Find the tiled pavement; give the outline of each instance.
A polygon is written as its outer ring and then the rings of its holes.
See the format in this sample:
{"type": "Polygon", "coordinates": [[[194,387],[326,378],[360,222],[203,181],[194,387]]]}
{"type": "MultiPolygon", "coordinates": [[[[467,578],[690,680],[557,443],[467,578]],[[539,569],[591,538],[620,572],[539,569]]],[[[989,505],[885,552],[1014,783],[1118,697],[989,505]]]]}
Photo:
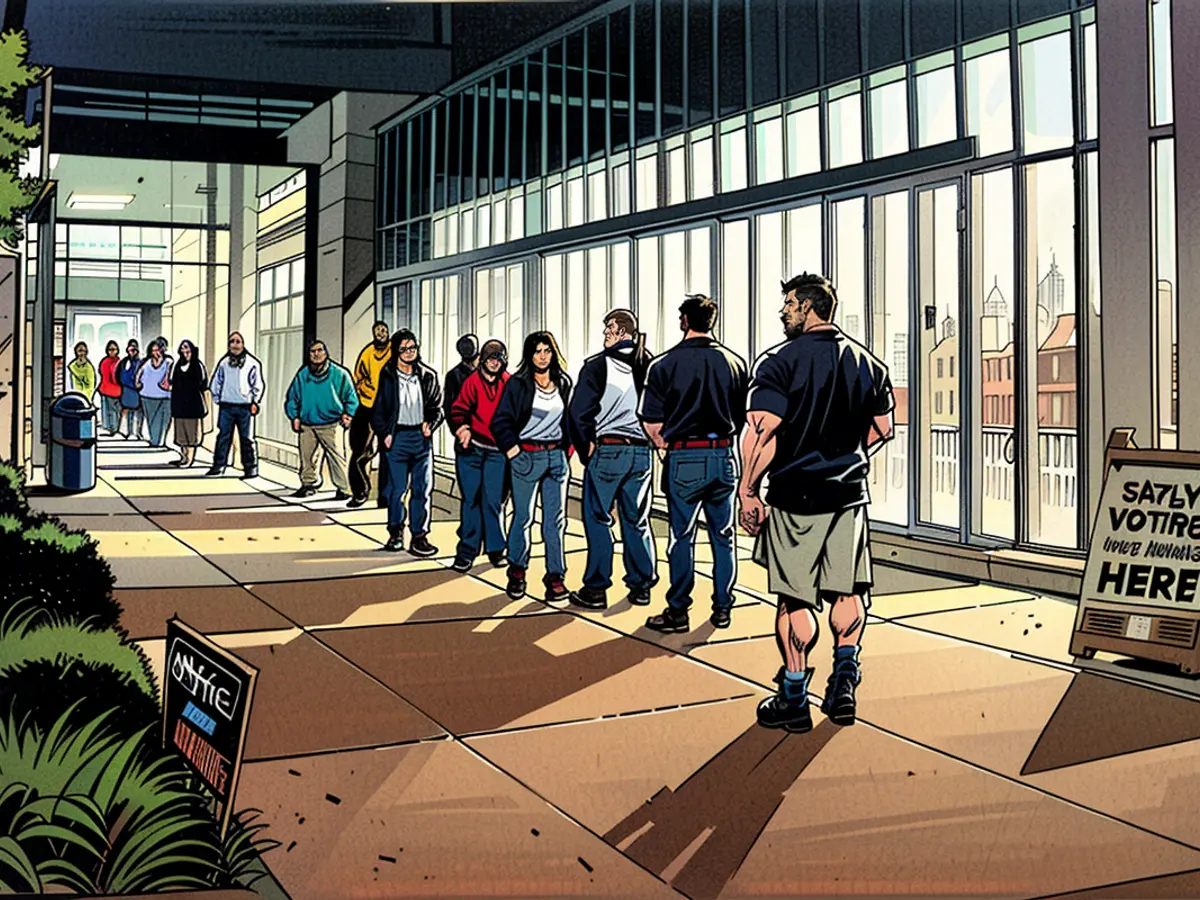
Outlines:
{"type": "MultiPolygon", "coordinates": [[[[102,481],[90,494],[34,500],[97,537],[117,576],[125,626],[160,666],[165,620],[175,613],[260,669],[238,806],[263,809],[280,846],[265,861],[293,898],[452,896],[755,897],[897,896],[916,897],[1178,897],[1200,893],[1200,707],[1193,701],[1076,669],[1066,652],[1074,605],[1025,591],[958,582],[881,566],[865,642],[859,725],[841,730],[820,718],[812,734],[793,737],[756,728],[753,707],[770,689],[778,661],[763,571],[748,560],[750,543],[742,536],[739,597],[730,630],[713,631],[699,602],[691,633],[664,637],[643,628],[647,610],[619,602],[599,614],[551,608],[535,599],[513,603],[503,594],[504,574],[485,565],[462,577],[438,560],[382,555],[383,517],[376,509],[348,511],[320,495],[302,503],[288,498],[296,477],[268,464],[256,481],[204,478],[165,467],[169,454],[127,444],[104,444],[102,481]]],[[[571,585],[582,567],[586,546],[575,522],[569,540],[571,585]]],[[[453,549],[455,522],[437,521],[432,541],[448,553],[453,549]]],[[[827,673],[827,635],[816,656],[818,688],[827,673]]],[[[700,549],[698,598],[704,597],[708,554],[700,549]]],[[[543,570],[535,558],[529,583],[537,585],[543,570]]]]}

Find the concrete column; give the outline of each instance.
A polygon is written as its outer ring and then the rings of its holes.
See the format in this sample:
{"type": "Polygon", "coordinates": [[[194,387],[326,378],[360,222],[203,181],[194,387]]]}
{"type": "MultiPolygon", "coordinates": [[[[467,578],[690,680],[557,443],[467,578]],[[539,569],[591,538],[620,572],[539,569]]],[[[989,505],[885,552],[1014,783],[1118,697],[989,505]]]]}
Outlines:
{"type": "Polygon", "coordinates": [[[1176,204],[1177,315],[1179,408],[1179,449],[1200,450],[1200,358],[1194,350],[1200,346],[1200,67],[1196,66],[1195,53],[1200,44],[1200,3],[1185,0],[1172,4],[1176,204]]]}
{"type": "MultiPolygon", "coordinates": [[[[325,341],[335,360],[357,351],[357,326],[352,326],[353,335],[346,337],[345,313],[366,295],[374,296],[375,191],[375,125],[409,105],[415,98],[408,95],[365,94],[342,92],[288,131],[288,158],[291,163],[320,165],[319,184],[309,184],[308,190],[316,194],[317,221],[308,220],[306,228],[315,230],[315,246],[308,270],[316,281],[315,322],[306,322],[306,329],[325,341]]],[[[352,316],[356,323],[364,316],[352,316]]]]}
{"type": "MultiPolygon", "coordinates": [[[[1151,176],[1148,127],[1149,117],[1149,74],[1148,5],[1144,0],[1100,0],[1097,7],[1099,182],[1100,264],[1102,295],[1101,336],[1103,350],[1104,430],[1125,426],[1135,427],[1137,443],[1144,448],[1157,444],[1157,435],[1153,433],[1153,300],[1151,176]]],[[[1176,9],[1189,3],[1174,3],[1176,9]]]]}

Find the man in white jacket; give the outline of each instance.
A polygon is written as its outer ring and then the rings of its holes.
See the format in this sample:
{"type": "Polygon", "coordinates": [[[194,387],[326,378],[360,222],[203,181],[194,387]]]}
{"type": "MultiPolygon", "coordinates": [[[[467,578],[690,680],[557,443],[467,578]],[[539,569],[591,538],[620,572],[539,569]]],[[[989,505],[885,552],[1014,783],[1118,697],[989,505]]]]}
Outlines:
{"type": "Polygon", "coordinates": [[[219,406],[218,433],[212,466],[206,475],[221,475],[228,462],[235,426],[237,430],[244,478],[256,477],[258,473],[253,423],[265,394],[266,387],[260,362],[246,350],[242,334],[235,332],[229,337],[229,351],[216,366],[210,385],[213,401],[219,406]]]}

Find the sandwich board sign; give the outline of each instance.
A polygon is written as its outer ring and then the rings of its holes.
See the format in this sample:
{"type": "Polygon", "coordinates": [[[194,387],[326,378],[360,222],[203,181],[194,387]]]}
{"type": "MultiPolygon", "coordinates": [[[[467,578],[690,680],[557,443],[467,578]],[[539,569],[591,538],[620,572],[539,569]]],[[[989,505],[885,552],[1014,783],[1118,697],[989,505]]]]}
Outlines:
{"type": "Polygon", "coordinates": [[[1083,579],[1071,650],[1073,656],[1090,660],[1098,650],[1180,666],[1185,675],[1200,670],[1200,648],[1196,645],[1200,624],[1200,452],[1140,450],[1133,445],[1131,429],[1117,429],[1110,439],[1106,456],[1106,476],[1083,579]]]}
{"type": "Polygon", "coordinates": [[[167,621],[164,708],[164,745],[179,754],[184,762],[214,794],[221,807],[220,829],[223,838],[229,826],[234,797],[241,772],[250,711],[258,670],[242,661],[178,619],[173,618],[167,621]]]}

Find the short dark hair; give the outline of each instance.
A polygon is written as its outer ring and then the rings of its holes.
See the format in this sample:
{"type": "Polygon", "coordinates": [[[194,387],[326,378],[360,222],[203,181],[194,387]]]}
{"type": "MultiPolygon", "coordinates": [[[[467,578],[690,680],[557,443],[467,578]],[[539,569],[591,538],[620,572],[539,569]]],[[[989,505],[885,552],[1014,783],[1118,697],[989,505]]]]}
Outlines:
{"type": "Polygon", "coordinates": [[[314,347],[320,346],[328,355],[328,348],[324,341],[319,339],[315,339],[310,341],[307,348],[309,353],[314,347]]]}
{"type": "Polygon", "coordinates": [[[638,326],[637,318],[631,311],[624,309],[617,309],[609,312],[604,319],[605,326],[611,322],[615,322],[618,328],[631,336],[637,334],[638,326]]]}
{"type": "Polygon", "coordinates": [[[399,353],[400,346],[405,340],[410,340],[419,346],[419,342],[415,333],[407,328],[396,331],[391,338],[391,347],[394,353],[399,353]]]}
{"type": "Polygon", "coordinates": [[[680,314],[686,319],[689,330],[704,333],[711,332],[717,319],[717,304],[715,300],[703,294],[692,294],[687,296],[684,302],[679,308],[680,314]]]}
{"type": "Polygon", "coordinates": [[[462,360],[467,361],[475,359],[479,354],[479,346],[478,337],[473,334],[465,334],[459,338],[456,344],[456,349],[462,360]]]}
{"type": "Polygon", "coordinates": [[[818,317],[827,322],[832,321],[837,302],[836,290],[831,282],[822,275],[805,272],[781,283],[782,292],[785,296],[795,290],[797,301],[809,300],[813,311],[818,317]]]}

